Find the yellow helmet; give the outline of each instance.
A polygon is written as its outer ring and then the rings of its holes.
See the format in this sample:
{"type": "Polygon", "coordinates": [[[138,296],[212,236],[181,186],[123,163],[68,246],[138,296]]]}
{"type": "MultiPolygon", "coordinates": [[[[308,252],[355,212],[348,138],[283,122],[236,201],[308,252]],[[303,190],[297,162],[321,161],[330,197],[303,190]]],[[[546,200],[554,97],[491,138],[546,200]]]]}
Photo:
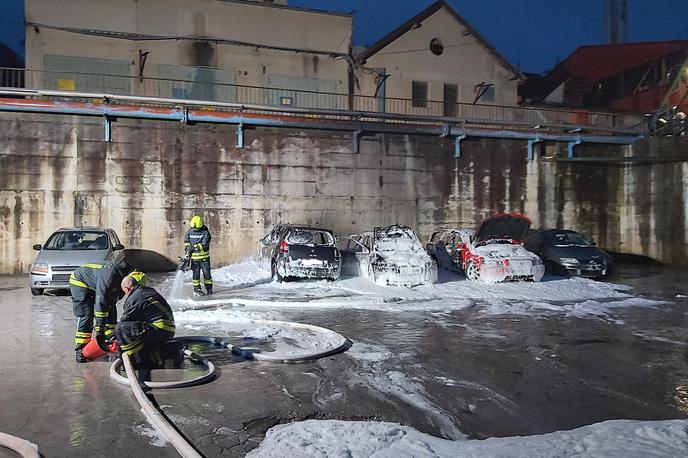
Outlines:
{"type": "Polygon", "coordinates": [[[147,282],[147,277],[145,273],[138,271],[133,271],[127,275],[132,278],[140,285],[145,286],[147,282]]]}
{"type": "Polygon", "coordinates": [[[200,228],[204,226],[201,216],[197,215],[196,215],[191,218],[190,222],[190,226],[193,228],[200,228]]]}

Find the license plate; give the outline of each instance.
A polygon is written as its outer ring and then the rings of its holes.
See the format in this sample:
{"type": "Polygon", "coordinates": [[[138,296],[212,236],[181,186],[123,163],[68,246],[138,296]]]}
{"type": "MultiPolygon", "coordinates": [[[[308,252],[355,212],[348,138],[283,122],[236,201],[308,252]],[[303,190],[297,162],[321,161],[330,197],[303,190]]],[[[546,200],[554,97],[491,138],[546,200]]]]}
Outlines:
{"type": "Polygon", "coordinates": [[[323,261],[316,259],[304,259],[306,260],[302,260],[302,265],[307,266],[321,266],[323,265],[323,261]]]}

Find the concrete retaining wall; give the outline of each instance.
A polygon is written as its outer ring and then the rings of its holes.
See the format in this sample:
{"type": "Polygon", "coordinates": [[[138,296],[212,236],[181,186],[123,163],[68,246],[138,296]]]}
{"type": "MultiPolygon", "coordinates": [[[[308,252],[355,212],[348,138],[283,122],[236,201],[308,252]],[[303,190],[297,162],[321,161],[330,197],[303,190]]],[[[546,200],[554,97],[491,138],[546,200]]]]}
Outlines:
{"type": "MultiPolygon", "coordinates": [[[[182,254],[182,237],[193,212],[202,214],[213,235],[212,264],[225,264],[254,253],[259,239],[277,222],[307,223],[331,228],[340,234],[358,233],[378,225],[400,222],[417,228],[423,242],[437,226],[470,226],[497,211],[521,211],[532,218],[536,226],[560,226],[581,230],[595,239],[600,246],[617,251],[645,255],[669,263],[685,265],[688,187],[688,164],[683,162],[651,162],[638,164],[557,162],[563,152],[560,145],[545,145],[535,161],[526,161],[526,142],[506,140],[465,140],[462,159],[454,159],[451,139],[386,135],[363,137],[360,154],[353,155],[350,134],[261,128],[245,131],[245,149],[236,149],[235,129],[231,126],[183,125],[171,122],[119,121],[113,125],[113,143],[104,143],[101,120],[57,115],[0,114],[0,273],[27,272],[35,254],[30,246],[44,242],[53,230],[63,226],[90,225],[114,227],[127,247],[150,249],[172,258],[182,254]]],[[[688,156],[686,139],[642,141],[631,147],[579,145],[576,155],[600,157],[688,156]]]]}

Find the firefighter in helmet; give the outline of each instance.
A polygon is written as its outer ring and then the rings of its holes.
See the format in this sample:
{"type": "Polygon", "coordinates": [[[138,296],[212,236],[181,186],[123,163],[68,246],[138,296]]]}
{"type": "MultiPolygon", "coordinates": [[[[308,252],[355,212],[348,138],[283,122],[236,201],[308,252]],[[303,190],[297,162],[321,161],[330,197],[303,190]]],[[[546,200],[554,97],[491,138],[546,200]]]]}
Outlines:
{"type": "Polygon", "coordinates": [[[128,274],[121,282],[120,286],[125,297],[122,317],[116,328],[116,337],[121,351],[128,354],[141,369],[148,363],[154,362],[160,359],[160,350],[166,342],[174,337],[175,329],[175,323],[173,313],[168,303],[154,288],[146,286],[146,275],[138,270],[128,274]],[[143,357],[148,354],[149,358],[143,357]]]}
{"type": "Polygon", "coordinates": [[[88,344],[92,337],[92,331],[95,330],[97,340],[105,340],[113,336],[117,318],[116,302],[123,297],[124,293],[120,290],[120,284],[123,278],[134,269],[122,258],[104,263],[93,263],[82,265],[72,273],[69,280],[74,314],[77,319],[77,327],[75,335],[76,353],[76,361],[84,364],[87,360],[82,353],[82,349],[88,344]]]}
{"type": "Polygon", "coordinates": [[[191,228],[186,233],[184,239],[184,243],[187,256],[191,258],[191,266],[193,274],[192,281],[194,294],[201,296],[213,294],[213,282],[210,270],[210,257],[209,248],[211,237],[209,230],[204,224],[201,216],[196,215],[191,218],[190,223],[191,228]],[[200,273],[201,269],[203,272],[205,292],[201,289],[200,273]]]}

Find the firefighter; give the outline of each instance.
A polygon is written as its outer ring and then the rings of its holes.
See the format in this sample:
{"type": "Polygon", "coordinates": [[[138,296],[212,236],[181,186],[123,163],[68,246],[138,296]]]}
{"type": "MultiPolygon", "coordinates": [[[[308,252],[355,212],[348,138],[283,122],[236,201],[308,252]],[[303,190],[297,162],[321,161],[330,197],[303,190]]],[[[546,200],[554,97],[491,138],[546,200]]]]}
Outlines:
{"type": "Polygon", "coordinates": [[[116,327],[116,337],[120,350],[129,355],[140,368],[150,362],[161,362],[159,350],[163,344],[174,337],[175,329],[175,324],[172,311],[166,300],[153,288],[145,285],[146,281],[145,274],[137,271],[131,273],[121,281],[121,289],[125,295],[122,318],[116,327]],[[157,361],[151,361],[151,358],[146,358],[142,355],[157,356],[157,361]]]}
{"type": "Polygon", "coordinates": [[[191,228],[186,233],[184,239],[184,243],[187,256],[190,256],[193,275],[192,280],[194,294],[201,296],[213,294],[213,282],[210,270],[210,257],[209,248],[211,237],[209,230],[204,224],[201,216],[196,215],[191,218],[190,223],[191,228]],[[205,293],[201,290],[200,275],[201,269],[203,273],[205,289],[205,293]]]}
{"type": "Polygon", "coordinates": [[[76,362],[81,363],[87,362],[81,351],[91,339],[93,330],[95,330],[96,338],[103,341],[113,337],[117,319],[116,303],[123,295],[120,286],[122,279],[134,269],[123,259],[102,263],[96,263],[86,264],[78,268],[71,274],[69,282],[73,305],[73,312],[77,319],[77,327],[75,335],[76,353],[76,362]]]}

